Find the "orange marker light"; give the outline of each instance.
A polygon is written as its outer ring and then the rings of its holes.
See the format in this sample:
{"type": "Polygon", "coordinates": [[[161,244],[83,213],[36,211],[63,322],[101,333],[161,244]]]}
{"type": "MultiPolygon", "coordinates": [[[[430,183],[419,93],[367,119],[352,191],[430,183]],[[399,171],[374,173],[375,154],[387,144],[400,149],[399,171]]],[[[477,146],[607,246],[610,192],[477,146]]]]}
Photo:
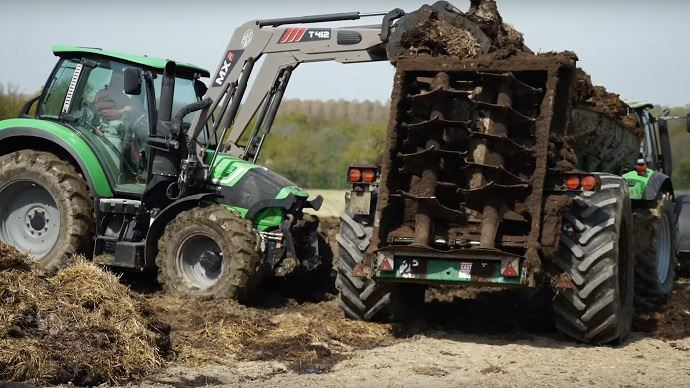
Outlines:
{"type": "Polygon", "coordinates": [[[348,173],[348,178],[351,183],[353,183],[360,182],[362,178],[362,171],[356,168],[351,168],[348,173]]]}
{"type": "Polygon", "coordinates": [[[370,169],[364,169],[362,173],[362,179],[364,183],[373,183],[376,179],[376,174],[374,170],[370,169]]]}
{"type": "Polygon", "coordinates": [[[596,185],[596,180],[594,176],[586,176],[581,179],[581,184],[583,189],[588,191],[592,191],[595,189],[596,185]]]}
{"type": "Polygon", "coordinates": [[[572,175],[567,178],[565,184],[567,189],[570,190],[576,190],[580,188],[580,180],[578,176],[572,175]]]}

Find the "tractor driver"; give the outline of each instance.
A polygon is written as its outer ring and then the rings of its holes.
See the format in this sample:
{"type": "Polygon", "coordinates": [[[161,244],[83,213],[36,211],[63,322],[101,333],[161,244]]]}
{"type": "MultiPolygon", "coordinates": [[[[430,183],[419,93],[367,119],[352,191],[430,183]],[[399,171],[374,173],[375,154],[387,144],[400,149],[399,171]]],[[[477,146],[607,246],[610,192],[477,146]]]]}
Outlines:
{"type": "Polygon", "coordinates": [[[113,69],[109,83],[105,88],[97,92],[93,101],[93,110],[98,119],[99,124],[96,128],[95,132],[99,137],[103,137],[119,151],[123,164],[123,172],[128,178],[139,174],[143,168],[140,152],[148,132],[148,120],[144,102],[145,98],[144,94],[137,96],[127,96],[124,92],[124,72],[120,69],[113,69]]]}

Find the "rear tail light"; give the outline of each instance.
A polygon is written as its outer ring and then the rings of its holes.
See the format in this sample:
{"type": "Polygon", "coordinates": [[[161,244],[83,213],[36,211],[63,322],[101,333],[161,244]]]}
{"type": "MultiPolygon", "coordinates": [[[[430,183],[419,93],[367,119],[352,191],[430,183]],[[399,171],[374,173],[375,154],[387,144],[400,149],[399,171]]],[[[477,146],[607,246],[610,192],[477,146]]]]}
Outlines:
{"type": "Polygon", "coordinates": [[[362,179],[364,183],[373,183],[376,179],[376,172],[372,169],[364,169],[362,172],[362,179]]]}
{"type": "Polygon", "coordinates": [[[577,176],[572,175],[567,177],[565,185],[568,190],[578,190],[580,187],[580,178],[577,176]]]}
{"type": "Polygon", "coordinates": [[[585,176],[581,178],[581,183],[583,190],[590,191],[591,191],[595,190],[596,186],[596,179],[592,176],[585,176]]]}
{"type": "Polygon", "coordinates": [[[350,183],[356,183],[361,182],[362,176],[362,172],[360,169],[356,168],[350,168],[348,174],[348,179],[350,183]]]}
{"type": "Polygon", "coordinates": [[[379,176],[379,172],[377,168],[373,167],[359,166],[353,166],[348,168],[348,181],[353,184],[374,184],[377,180],[379,176]]]}
{"type": "Polygon", "coordinates": [[[576,191],[584,190],[585,191],[592,191],[596,189],[597,181],[595,177],[591,175],[585,175],[581,176],[577,175],[570,175],[566,178],[565,185],[567,190],[576,191]]]}

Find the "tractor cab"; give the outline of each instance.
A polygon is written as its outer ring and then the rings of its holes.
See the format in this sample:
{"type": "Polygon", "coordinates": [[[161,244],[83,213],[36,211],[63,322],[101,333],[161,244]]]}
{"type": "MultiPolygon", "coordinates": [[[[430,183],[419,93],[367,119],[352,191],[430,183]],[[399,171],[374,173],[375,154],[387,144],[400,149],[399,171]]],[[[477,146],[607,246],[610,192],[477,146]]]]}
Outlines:
{"type": "Polygon", "coordinates": [[[207,126],[194,135],[188,134],[195,112],[211,105],[211,99],[203,97],[208,89],[200,79],[209,76],[209,72],[193,65],[162,59],[73,46],[54,46],[53,51],[59,59],[41,94],[27,103],[17,119],[0,121],[0,157],[13,167],[0,170],[0,203],[6,205],[0,212],[0,241],[12,244],[29,253],[50,269],[60,267],[66,252],[92,253],[94,262],[114,267],[137,270],[168,268],[171,274],[187,287],[186,291],[238,296],[224,288],[231,280],[223,271],[221,250],[230,258],[236,249],[218,248],[224,244],[233,245],[239,240],[226,232],[231,228],[251,241],[260,235],[263,242],[261,253],[251,248],[251,255],[260,255],[274,275],[286,276],[299,270],[310,271],[319,266],[317,234],[318,219],[302,214],[302,208],[319,208],[320,199],[308,201],[308,194],[287,179],[256,164],[223,152],[217,137],[207,126]],[[186,159],[189,148],[202,150],[196,154],[208,168],[208,175],[202,179],[184,180],[193,165],[186,159]],[[184,241],[179,235],[189,230],[178,230],[170,224],[181,219],[193,227],[194,237],[184,241]],[[27,157],[37,177],[30,179],[15,177],[23,174],[27,157]],[[160,239],[185,246],[160,253],[160,239]],[[170,267],[154,262],[164,256],[176,265],[170,267]],[[68,193],[55,179],[70,180],[68,193]],[[70,230],[78,230],[73,240],[65,238],[70,230]],[[208,227],[217,231],[213,238],[208,237],[208,227]],[[215,220],[203,230],[203,221],[215,220]],[[49,170],[59,163],[61,172],[49,170]],[[35,104],[35,115],[28,114],[35,104]]]}
{"type": "MultiPolygon", "coordinates": [[[[157,103],[160,99],[163,70],[167,61],[162,59],[106,51],[98,49],[67,46],[54,46],[53,53],[60,58],[39,98],[36,112],[39,119],[56,121],[71,128],[89,144],[106,173],[110,186],[118,196],[140,198],[148,180],[149,155],[147,141],[156,124],[157,103]],[[132,84],[132,74],[139,79],[139,83],[132,84]]],[[[205,91],[198,79],[209,75],[208,71],[188,64],[177,63],[173,104],[173,112],[196,101],[205,91]]]]}
{"type": "Polygon", "coordinates": [[[657,118],[652,114],[653,104],[645,102],[626,101],[631,111],[636,114],[644,129],[644,133],[640,148],[640,154],[634,165],[624,176],[628,184],[631,199],[644,201],[655,200],[658,190],[661,188],[673,197],[673,190],[671,183],[672,164],[670,138],[668,128],[668,117],[664,116],[657,118]]]}

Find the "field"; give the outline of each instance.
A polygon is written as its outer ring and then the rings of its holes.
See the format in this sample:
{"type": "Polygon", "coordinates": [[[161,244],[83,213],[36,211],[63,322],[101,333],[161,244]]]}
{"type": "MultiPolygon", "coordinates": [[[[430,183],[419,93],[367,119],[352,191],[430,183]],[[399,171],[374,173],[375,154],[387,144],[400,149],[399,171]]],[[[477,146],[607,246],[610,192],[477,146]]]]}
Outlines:
{"type": "Polygon", "coordinates": [[[314,212],[310,210],[306,211],[317,215],[320,217],[338,217],[343,210],[345,205],[345,196],[346,190],[318,189],[306,189],[312,199],[313,198],[320,194],[324,199],[322,206],[318,212],[314,212]]]}

